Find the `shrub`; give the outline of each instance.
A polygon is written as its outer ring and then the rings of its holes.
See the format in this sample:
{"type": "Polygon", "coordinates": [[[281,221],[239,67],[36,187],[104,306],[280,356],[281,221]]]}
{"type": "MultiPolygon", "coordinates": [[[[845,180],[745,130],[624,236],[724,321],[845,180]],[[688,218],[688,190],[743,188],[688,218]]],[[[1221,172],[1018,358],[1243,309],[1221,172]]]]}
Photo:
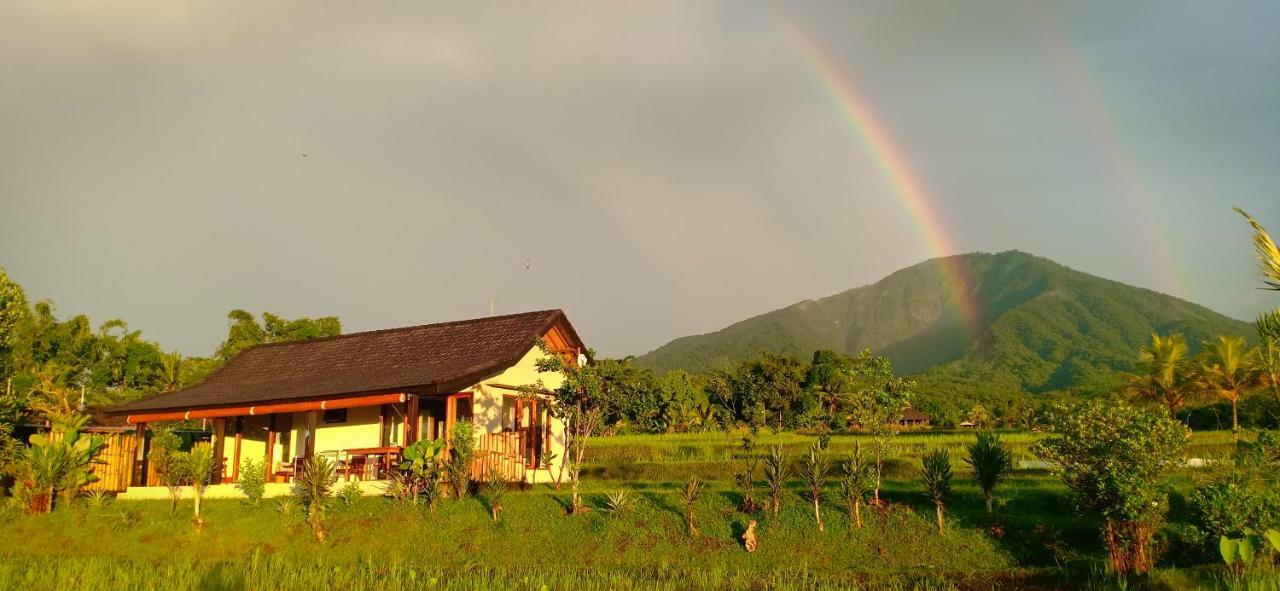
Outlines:
{"type": "Polygon", "coordinates": [[[190,483],[193,491],[193,508],[195,524],[197,528],[203,527],[204,523],[202,511],[202,504],[205,487],[211,480],[217,464],[214,458],[212,446],[209,442],[201,442],[194,445],[192,449],[187,452],[174,452],[170,454],[170,473],[179,481],[190,483]]]}
{"type": "Polygon", "coordinates": [[[441,477],[441,457],[446,446],[442,440],[420,440],[404,449],[401,462],[396,473],[392,475],[388,490],[389,496],[416,504],[423,502],[433,509],[439,496],[439,485],[441,477]]]}
{"type": "Polygon", "coordinates": [[[253,504],[258,504],[264,496],[266,480],[266,468],[263,461],[250,458],[243,461],[239,469],[238,480],[235,485],[248,499],[253,504]]]}
{"type": "Polygon", "coordinates": [[[363,495],[363,492],[361,487],[359,481],[350,481],[339,491],[339,497],[344,507],[350,507],[356,504],[363,495]]]}
{"type": "Polygon", "coordinates": [[[184,484],[181,473],[181,468],[175,468],[175,463],[181,461],[179,457],[174,455],[180,452],[181,438],[168,429],[156,429],[151,439],[148,461],[154,466],[161,484],[167,487],[171,505],[171,512],[176,512],[182,489],[184,484]]]}
{"type": "Polygon", "coordinates": [[[1035,453],[1050,463],[1072,491],[1078,511],[1085,515],[1097,516],[1103,520],[1102,536],[1113,569],[1119,573],[1146,572],[1154,562],[1150,546],[1167,504],[1158,480],[1163,471],[1177,462],[1189,436],[1186,427],[1167,417],[1122,404],[1091,402],[1069,408],[1059,408],[1048,417],[1052,435],[1032,446],[1035,453]]]}
{"type": "Polygon", "coordinates": [[[446,465],[446,469],[454,492],[455,499],[460,500],[469,495],[471,482],[470,475],[471,465],[474,454],[475,442],[474,426],[468,421],[461,421],[456,424],[451,434],[450,447],[450,455],[446,465]]]}

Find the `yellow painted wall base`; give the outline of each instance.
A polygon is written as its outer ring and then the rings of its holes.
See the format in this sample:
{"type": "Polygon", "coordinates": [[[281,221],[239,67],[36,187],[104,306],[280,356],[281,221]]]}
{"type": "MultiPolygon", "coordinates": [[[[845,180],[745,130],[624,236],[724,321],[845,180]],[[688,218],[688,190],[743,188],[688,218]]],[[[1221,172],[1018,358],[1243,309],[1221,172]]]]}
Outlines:
{"type": "MultiPolygon", "coordinates": [[[[117,500],[169,500],[169,488],[162,486],[132,486],[117,496],[117,500]]],[[[242,499],[246,498],[234,484],[218,484],[205,487],[204,499],[242,499]]],[[[266,483],[264,491],[264,498],[293,496],[293,485],[282,483],[266,483]]],[[[384,494],[387,481],[381,480],[359,481],[362,494],[368,496],[384,494]]],[[[193,498],[192,488],[184,485],[181,489],[181,499],[188,500],[193,498]]],[[[340,480],[333,486],[334,495],[338,493],[347,483],[340,480]]]]}

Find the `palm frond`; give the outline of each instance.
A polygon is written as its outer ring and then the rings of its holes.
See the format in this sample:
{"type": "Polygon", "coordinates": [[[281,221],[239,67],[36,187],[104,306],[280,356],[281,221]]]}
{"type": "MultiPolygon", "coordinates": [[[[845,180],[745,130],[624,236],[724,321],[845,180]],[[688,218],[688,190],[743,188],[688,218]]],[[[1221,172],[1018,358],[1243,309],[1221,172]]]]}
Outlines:
{"type": "Polygon", "coordinates": [[[1249,214],[1236,206],[1235,211],[1242,215],[1254,230],[1252,240],[1259,263],[1261,277],[1264,284],[1271,290],[1280,291],[1280,249],[1263,226],[1249,214]]]}

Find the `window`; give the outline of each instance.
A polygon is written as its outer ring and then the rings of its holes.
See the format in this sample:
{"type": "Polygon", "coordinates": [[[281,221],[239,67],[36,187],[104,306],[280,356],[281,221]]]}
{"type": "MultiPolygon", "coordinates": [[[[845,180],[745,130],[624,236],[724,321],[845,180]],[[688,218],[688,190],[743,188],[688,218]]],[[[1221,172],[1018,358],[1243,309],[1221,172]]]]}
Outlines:
{"type": "Polygon", "coordinates": [[[325,410],[323,414],[323,422],[327,424],[340,423],[345,423],[347,420],[347,409],[335,409],[333,410],[325,410]]]}

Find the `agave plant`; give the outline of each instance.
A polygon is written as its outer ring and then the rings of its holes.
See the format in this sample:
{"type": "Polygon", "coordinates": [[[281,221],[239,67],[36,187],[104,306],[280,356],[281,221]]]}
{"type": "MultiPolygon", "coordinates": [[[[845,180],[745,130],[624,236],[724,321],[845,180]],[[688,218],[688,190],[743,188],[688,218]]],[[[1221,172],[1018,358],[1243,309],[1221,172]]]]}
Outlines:
{"type": "Polygon", "coordinates": [[[618,489],[605,492],[605,510],[610,513],[616,515],[621,515],[630,511],[634,504],[634,498],[627,489],[618,489]]]}

